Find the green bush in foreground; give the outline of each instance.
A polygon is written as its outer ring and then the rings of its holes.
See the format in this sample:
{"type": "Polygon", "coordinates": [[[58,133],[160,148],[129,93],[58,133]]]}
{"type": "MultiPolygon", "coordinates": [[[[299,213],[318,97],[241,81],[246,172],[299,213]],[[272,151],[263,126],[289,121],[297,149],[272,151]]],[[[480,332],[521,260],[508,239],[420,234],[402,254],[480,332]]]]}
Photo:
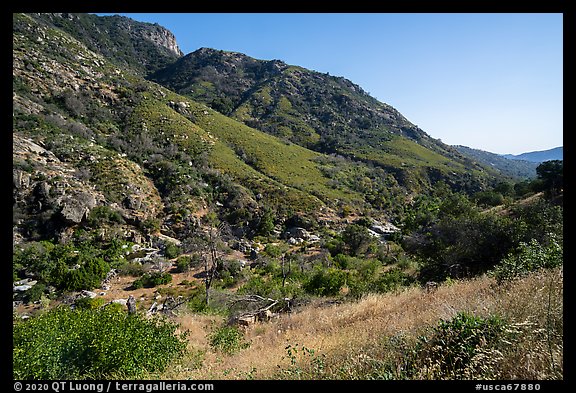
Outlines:
{"type": "Polygon", "coordinates": [[[13,340],[13,379],[70,379],[141,378],[149,373],[163,371],[171,360],[183,354],[186,347],[185,334],[175,335],[177,325],[162,319],[146,319],[138,314],[130,315],[116,308],[105,307],[101,309],[80,308],[76,310],[60,307],[38,316],[14,323],[13,340]]]}

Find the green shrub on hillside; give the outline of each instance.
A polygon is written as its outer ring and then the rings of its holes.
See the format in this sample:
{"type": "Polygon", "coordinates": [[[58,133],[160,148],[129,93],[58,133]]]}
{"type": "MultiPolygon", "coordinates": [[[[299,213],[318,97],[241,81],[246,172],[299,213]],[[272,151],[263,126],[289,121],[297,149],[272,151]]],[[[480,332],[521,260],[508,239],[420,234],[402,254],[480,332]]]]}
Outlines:
{"type": "Polygon", "coordinates": [[[46,285],[42,283],[38,283],[25,292],[23,299],[26,303],[32,303],[38,301],[40,301],[43,296],[48,293],[48,289],[46,285]]]}
{"type": "Polygon", "coordinates": [[[110,265],[101,258],[96,258],[92,259],[89,259],[82,263],[78,269],[69,269],[62,265],[59,265],[54,269],[52,279],[56,286],[65,290],[72,291],[76,291],[84,289],[92,289],[100,286],[101,283],[110,269],[110,265]]]}
{"type": "Polygon", "coordinates": [[[24,277],[26,273],[32,273],[41,284],[54,286],[58,289],[70,291],[85,289],[89,290],[100,286],[101,282],[112,267],[116,267],[120,265],[124,253],[123,242],[116,240],[108,242],[98,242],[91,239],[84,232],[75,234],[74,242],[63,244],[55,244],[49,241],[31,242],[14,249],[13,265],[14,280],[24,277]]]}
{"type": "Polygon", "coordinates": [[[250,346],[250,343],[246,341],[242,332],[237,328],[233,326],[223,326],[214,330],[208,337],[211,347],[223,353],[230,355],[250,346]]]}
{"type": "Polygon", "coordinates": [[[473,198],[478,205],[488,207],[498,206],[504,204],[505,200],[504,196],[501,193],[493,191],[481,191],[474,194],[473,198]]]}
{"type": "Polygon", "coordinates": [[[124,224],[125,222],[123,218],[119,212],[107,206],[95,206],[90,212],[87,221],[87,225],[94,228],[98,228],[105,224],[124,224]]]}
{"type": "Polygon", "coordinates": [[[191,266],[191,262],[192,260],[190,256],[186,255],[185,256],[181,256],[177,259],[176,264],[176,270],[178,273],[182,273],[187,272],[190,270],[191,266]]]}
{"type": "Polygon", "coordinates": [[[551,268],[559,266],[563,264],[563,249],[562,245],[554,239],[546,246],[541,245],[537,240],[533,239],[529,243],[521,242],[516,252],[509,253],[495,268],[492,272],[498,283],[518,278],[525,275],[530,272],[538,270],[542,268],[551,268]]]}
{"type": "Polygon", "coordinates": [[[135,289],[144,288],[151,288],[155,287],[159,285],[170,283],[172,280],[172,275],[169,273],[152,272],[154,273],[146,273],[138,279],[133,282],[132,287],[135,289]]]}
{"type": "Polygon", "coordinates": [[[164,250],[164,254],[167,259],[173,259],[179,256],[182,252],[181,248],[176,245],[172,243],[168,243],[165,248],[164,250]]]}
{"type": "Polygon", "coordinates": [[[460,312],[450,320],[441,320],[429,337],[425,336],[421,337],[414,350],[413,372],[426,379],[490,379],[495,377],[493,367],[495,363],[502,355],[499,350],[505,342],[511,339],[512,330],[510,330],[507,322],[497,316],[491,316],[487,318],[478,317],[464,312],[460,312]]]}
{"type": "MultiPolygon", "coordinates": [[[[106,304],[106,300],[102,298],[96,297],[97,298],[83,297],[78,299],[77,299],[74,304],[75,307],[79,309],[98,309],[102,307],[106,304]]],[[[109,305],[110,306],[118,306],[122,307],[118,304],[114,303],[109,305]]]]}
{"type": "Polygon", "coordinates": [[[345,229],[342,235],[342,239],[349,249],[351,255],[357,255],[367,249],[370,243],[371,243],[375,240],[370,234],[367,227],[356,224],[349,224],[345,229]]]}
{"type": "Polygon", "coordinates": [[[282,277],[268,275],[266,276],[254,275],[244,284],[238,290],[238,294],[256,295],[268,298],[273,298],[277,299],[279,298],[299,296],[303,294],[303,290],[300,283],[294,279],[288,279],[283,287],[282,282],[282,277]]]}
{"type": "Polygon", "coordinates": [[[349,272],[334,268],[316,268],[307,281],[302,285],[305,291],[311,294],[321,296],[330,296],[337,295],[343,287],[347,286],[347,282],[351,281],[351,276],[349,272]]]}
{"type": "Polygon", "coordinates": [[[259,219],[257,230],[257,235],[268,236],[274,228],[275,224],[274,222],[276,215],[274,211],[270,209],[266,209],[262,214],[259,219]]]}
{"type": "Polygon", "coordinates": [[[371,282],[369,284],[369,288],[371,292],[383,293],[396,290],[402,287],[408,286],[415,280],[409,275],[404,272],[399,268],[394,268],[382,274],[371,282]]]}

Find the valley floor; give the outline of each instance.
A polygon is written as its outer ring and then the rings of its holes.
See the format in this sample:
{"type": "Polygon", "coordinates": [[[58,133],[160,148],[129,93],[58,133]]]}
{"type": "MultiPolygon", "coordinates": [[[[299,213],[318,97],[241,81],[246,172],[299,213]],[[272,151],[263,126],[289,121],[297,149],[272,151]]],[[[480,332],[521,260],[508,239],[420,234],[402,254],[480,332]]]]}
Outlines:
{"type": "MultiPolygon", "coordinates": [[[[227,325],[227,317],[216,313],[198,313],[181,306],[171,318],[179,325],[179,330],[188,332],[188,350],[184,357],[172,363],[164,373],[148,377],[170,380],[248,379],[436,379],[433,371],[426,368],[407,373],[410,366],[407,354],[414,353],[419,337],[430,336],[441,321],[448,321],[463,313],[486,319],[496,316],[503,319],[517,333],[513,341],[503,341],[482,366],[489,372],[492,379],[509,380],[519,379],[528,380],[563,379],[563,272],[561,268],[539,271],[499,286],[494,278],[486,275],[471,279],[446,281],[432,291],[416,286],[390,293],[365,295],[359,299],[348,299],[343,292],[338,298],[316,297],[304,305],[296,306],[291,313],[283,313],[267,322],[258,322],[241,329],[243,346],[233,353],[222,352],[210,342],[211,334],[227,325]]],[[[138,303],[138,309],[144,313],[154,301],[162,303],[167,296],[176,296],[202,284],[201,269],[176,274],[172,265],[173,281],[158,288],[131,289],[134,277],[118,276],[111,280],[109,290],[98,294],[105,302],[134,296],[138,303]]],[[[16,314],[33,314],[42,310],[42,304],[17,307],[16,314]]],[[[469,379],[486,379],[472,374],[469,379]]],[[[228,258],[239,258],[238,252],[228,258]]],[[[50,308],[58,305],[51,301],[50,308]]]]}

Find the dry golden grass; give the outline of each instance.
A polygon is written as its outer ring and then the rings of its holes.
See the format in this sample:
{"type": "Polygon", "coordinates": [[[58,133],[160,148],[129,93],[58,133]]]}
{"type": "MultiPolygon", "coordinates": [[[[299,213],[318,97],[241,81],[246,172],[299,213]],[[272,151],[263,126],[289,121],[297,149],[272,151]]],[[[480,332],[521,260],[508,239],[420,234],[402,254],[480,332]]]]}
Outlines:
{"type": "Polygon", "coordinates": [[[245,331],[245,337],[251,343],[249,347],[229,356],[213,351],[206,337],[213,328],[224,324],[223,317],[189,314],[178,317],[182,329],[189,331],[189,346],[191,353],[178,365],[161,377],[168,379],[248,379],[309,378],[315,371],[314,378],[341,379],[363,378],[381,369],[383,364],[394,364],[401,371],[403,359],[403,348],[438,324],[440,319],[450,319],[460,312],[465,311],[478,316],[500,315],[517,326],[522,333],[512,349],[501,357],[492,360],[496,376],[503,379],[562,379],[563,371],[562,342],[563,321],[562,302],[563,283],[561,270],[536,273],[503,287],[497,285],[493,279],[485,276],[476,279],[457,281],[439,286],[436,291],[429,293],[415,286],[398,293],[370,294],[357,301],[331,305],[317,301],[290,315],[286,315],[267,323],[258,323],[245,331]],[[286,348],[299,348],[299,352],[290,357],[286,348]],[[302,346],[315,351],[301,351],[302,346]]]}

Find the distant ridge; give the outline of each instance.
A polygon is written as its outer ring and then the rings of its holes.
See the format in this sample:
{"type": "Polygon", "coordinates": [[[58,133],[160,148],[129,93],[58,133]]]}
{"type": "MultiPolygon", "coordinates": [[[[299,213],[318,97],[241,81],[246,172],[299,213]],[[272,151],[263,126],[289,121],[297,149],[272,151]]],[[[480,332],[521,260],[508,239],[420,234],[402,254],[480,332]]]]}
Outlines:
{"type": "Polygon", "coordinates": [[[489,152],[482,150],[459,145],[455,145],[454,148],[462,154],[471,158],[478,162],[497,170],[503,175],[516,179],[520,179],[537,178],[536,168],[539,164],[538,162],[534,162],[518,159],[510,159],[503,155],[489,152]]]}
{"type": "Polygon", "coordinates": [[[545,161],[552,160],[563,160],[563,146],[546,150],[538,151],[528,152],[516,155],[507,154],[501,156],[508,159],[517,160],[521,160],[540,163],[545,161]]]}

